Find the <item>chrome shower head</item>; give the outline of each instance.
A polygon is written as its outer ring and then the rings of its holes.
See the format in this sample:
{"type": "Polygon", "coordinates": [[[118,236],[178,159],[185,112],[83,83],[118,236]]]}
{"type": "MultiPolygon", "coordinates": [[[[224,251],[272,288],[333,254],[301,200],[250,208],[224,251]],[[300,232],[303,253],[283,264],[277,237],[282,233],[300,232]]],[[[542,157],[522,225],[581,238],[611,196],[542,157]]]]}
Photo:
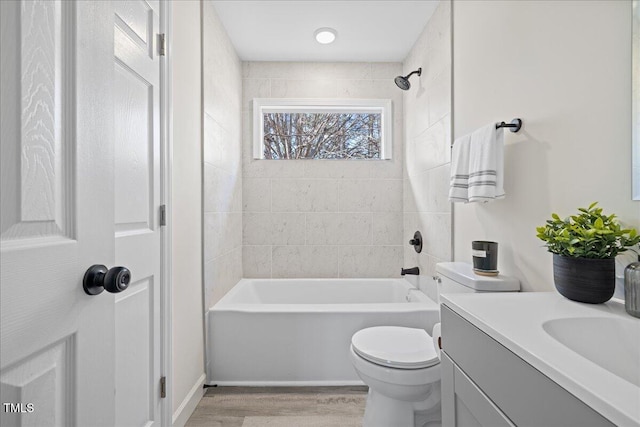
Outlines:
{"type": "Polygon", "coordinates": [[[413,74],[417,74],[419,77],[421,74],[422,68],[418,68],[418,70],[413,71],[406,76],[397,76],[394,80],[395,84],[401,89],[407,91],[411,86],[409,79],[413,74]]]}

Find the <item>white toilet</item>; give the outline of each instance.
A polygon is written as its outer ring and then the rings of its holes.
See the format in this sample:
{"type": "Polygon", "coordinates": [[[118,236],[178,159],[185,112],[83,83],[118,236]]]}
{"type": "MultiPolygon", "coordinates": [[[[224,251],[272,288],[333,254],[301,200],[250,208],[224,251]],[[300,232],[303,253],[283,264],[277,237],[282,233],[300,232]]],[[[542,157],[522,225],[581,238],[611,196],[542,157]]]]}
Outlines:
{"type": "MultiPolygon", "coordinates": [[[[367,328],[353,334],[350,352],[353,365],[362,381],[369,386],[369,390],[363,423],[363,427],[410,427],[439,426],[441,421],[440,394],[440,350],[437,343],[439,336],[439,324],[434,327],[434,339],[423,329],[386,326],[367,328]]],[[[479,276],[474,273],[471,264],[457,262],[449,262],[436,264],[437,274],[434,278],[438,299],[441,294],[469,292],[508,292],[519,291],[520,285],[517,279],[501,275],[494,277],[479,276]]]]}

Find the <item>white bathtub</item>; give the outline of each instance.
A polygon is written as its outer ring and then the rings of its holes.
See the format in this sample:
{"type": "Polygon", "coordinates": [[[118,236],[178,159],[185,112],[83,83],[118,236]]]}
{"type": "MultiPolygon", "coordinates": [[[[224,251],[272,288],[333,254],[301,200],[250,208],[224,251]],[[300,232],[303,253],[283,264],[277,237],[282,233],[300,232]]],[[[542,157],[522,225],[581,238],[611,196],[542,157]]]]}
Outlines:
{"type": "Polygon", "coordinates": [[[403,279],[243,279],[226,295],[208,311],[208,353],[207,370],[209,383],[223,385],[347,385],[362,384],[352,367],[349,357],[350,337],[358,330],[371,326],[388,325],[424,328],[429,332],[439,318],[439,305],[403,279]]]}

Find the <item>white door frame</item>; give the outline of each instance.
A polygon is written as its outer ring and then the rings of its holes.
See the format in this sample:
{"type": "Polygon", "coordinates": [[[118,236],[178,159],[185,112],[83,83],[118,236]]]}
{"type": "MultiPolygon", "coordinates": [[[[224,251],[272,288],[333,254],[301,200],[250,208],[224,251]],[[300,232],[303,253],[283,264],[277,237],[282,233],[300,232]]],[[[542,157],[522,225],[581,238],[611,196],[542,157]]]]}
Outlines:
{"type": "Polygon", "coordinates": [[[170,0],[160,0],[160,33],[165,34],[165,56],[160,57],[160,117],[161,121],[160,134],[161,158],[160,165],[161,204],[165,205],[166,226],[161,227],[161,300],[160,304],[161,340],[160,373],[166,380],[165,386],[166,394],[165,398],[161,399],[162,426],[168,427],[172,425],[173,410],[172,397],[173,380],[172,375],[172,252],[172,219],[170,214],[172,203],[171,187],[173,142],[171,137],[173,120],[171,76],[171,44],[172,36],[171,15],[172,9],[170,0]]]}

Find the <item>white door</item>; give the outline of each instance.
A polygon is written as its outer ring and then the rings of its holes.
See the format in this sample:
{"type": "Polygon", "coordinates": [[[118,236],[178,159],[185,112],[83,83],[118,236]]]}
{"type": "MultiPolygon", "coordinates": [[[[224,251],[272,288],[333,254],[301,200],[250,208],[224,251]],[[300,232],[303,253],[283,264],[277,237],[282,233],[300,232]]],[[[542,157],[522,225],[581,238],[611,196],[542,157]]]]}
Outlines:
{"type": "Polygon", "coordinates": [[[53,0],[26,0],[18,2],[2,0],[0,4],[0,135],[1,139],[0,166],[0,269],[0,425],[5,426],[110,426],[114,425],[115,296],[106,292],[95,296],[85,294],[82,287],[83,274],[93,264],[114,265],[114,251],[113,58],[113,20],[104,18],[113,15],[112,3],[106,1],[76,2],[53,0]]]}
{"type": "Polygon", "coordinates": [[[160,64],[158,44],[159,2],[150,0],[114,1],[114,50],[115,163],[115,263],[130,268],[132,280],[127,291],[116,295],[116,425],[120,427],[160,425],[160,287],[161,283],[160,264],[160,108],[160,64]]]}

